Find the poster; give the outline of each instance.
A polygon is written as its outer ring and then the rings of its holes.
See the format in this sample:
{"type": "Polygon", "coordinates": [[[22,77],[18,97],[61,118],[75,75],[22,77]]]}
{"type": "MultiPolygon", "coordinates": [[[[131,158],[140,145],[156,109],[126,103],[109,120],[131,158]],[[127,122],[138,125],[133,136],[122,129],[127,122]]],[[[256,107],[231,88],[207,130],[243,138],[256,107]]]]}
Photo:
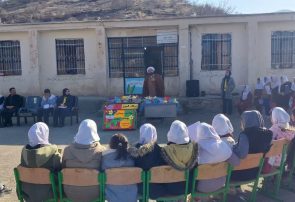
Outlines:
{"type": "Polygon", "coordinates": [[[125,130],[136,129],[137,116],[137,112],[136,110],[128,109],[105,109],[104,112],[104,118],[103,129],[106,130],[125,130]]]}
{"type": "Polygon", "coordinates": [[[125,95],[141,95],[143,92],[143,88],[144,78],[125,78],[125,87],[124,91],[125,95]]]}

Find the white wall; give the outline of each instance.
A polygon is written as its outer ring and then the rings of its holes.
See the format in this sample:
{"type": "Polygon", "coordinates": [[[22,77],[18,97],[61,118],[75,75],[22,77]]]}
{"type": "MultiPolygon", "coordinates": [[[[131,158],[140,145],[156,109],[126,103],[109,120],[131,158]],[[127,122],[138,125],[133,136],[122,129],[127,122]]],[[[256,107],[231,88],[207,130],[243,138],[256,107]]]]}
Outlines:
{"type": "Polygon", "coordinates": [[[30,61],[30,39],[29,32],[8,32],[4,33],[0,33],[0,40],[20,40],[21,61],[22,75],[10,76],[0,76],[0,94],[4,95],[8,95],[9,93],[9,88],[11,87],[15,87],[18,94],[23,94],[27,95],[31,93],[32,92],[37,92],[39,91],[39,87],[38,83],[39,79],[38,71],[39,70],[32,67],[30,61]]]}
{"type": "Polygon", "coordinates": [[[213,24],[211,25],[195,25],[191,27],[192,49],[193,71],[193,79],[196,79],[200,81],[200,91],[204,90],[207,94],[214,93],[220,93],[220,86],[221,80],[226,72],[224,71],[217,70],[211,71],[205,70],[201,70],[202,45],[202,35],[209,33],[230,33],[232,38],[232,75],[235,80],[237,87],[246,83],[247,81],[247,45],[246,24],[213,24]]]}
{"type": "Polygon", "coordinates": [[[295,70],[293,69],[272,69],[271,66],[271,36],[272,32],[277,31],[295,31],[295,22],[293,21],[294,22],[266,23],[259,23],[258,26],[258,37],[256,49],[259,56],[258,58],[257,56],[257,67],[255,68],[259,69],[259,71],[256,76],[266,76],[276,75],[280,76],[283,75],[287,75],[289,79],[292,79],[295,75],[295,70]]]}
{"type": "MultiPolygon", "coordinates": [[[[104,31],[91,29],[84,29],[82,30],[71,30],[49,31],[43,31],[39,33],[39,42],[40,74],[40,85],[41,89],[50,88],[54,94],[61,94],[63,88],[67,87],[71,90],[72,94],[83,95],[104,95],[106,90],[106,73],[105,50],[105,40],[98,40],[96,34],[104,31]],[[82,38],[84,41],[85,67],[86,75],[57,75],[56,54],[55,39],[73,39],[75,38],[82,38]],[[103,51],[99,50],[103,48],[103,51]]],[[[101,33],[104,37],[104,33],[101,33]]]]}

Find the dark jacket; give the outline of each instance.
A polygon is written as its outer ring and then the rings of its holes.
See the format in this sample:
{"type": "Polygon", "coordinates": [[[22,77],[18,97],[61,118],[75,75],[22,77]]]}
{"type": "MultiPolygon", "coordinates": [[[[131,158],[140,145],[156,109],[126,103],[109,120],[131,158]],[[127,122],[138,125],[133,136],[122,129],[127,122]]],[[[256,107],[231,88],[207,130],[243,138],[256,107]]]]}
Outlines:
{"type": "Polygon", "coordinates": [[[233,78],[231,77],[224,77],[222,80],[221,84],[220,88],[221,86],[221,94],[223,99],[232,99],[232,93],[235,88],[235,83],[233,78]],[[225,81],[227,85],[226,89],[225,87],[225,81]]]}
{"type": "MultiPolygon", "coordinates": [[[[156,143],[151,143],[142,145],[138,143],[134,146],[136,147],[131,147],[128,149],[128,153],[129,151],[131,157],[133,158],[135,163],[135,167],[139,167],[146,171],[147,171],[153,167],[164,165],[165,165],[165,161],[163,159],[161,155],[161,147],[156,143]]],[[[162,184],[151,184],[149,190],[149,195],[152,199],[160,197],[165,191],[162,184]]],[[[143,193],[142,190],[142,185],[138,185],[138,191],[141,195],[143,193]]]]}
{"type": "Polygon", "coordinates": [[[135,163],[135,167],[139,167],[146,171],[153,167],[158,166],[164,165],[165,163],[161,155],[161,147],[156,143],[152,143],[143,145],[140,144],[136,144],[135,147],[130,147],[128,150],[135,163]]]}
{"type": "MultiPolygon", "coordinates": [[[[33,168],[46,168],[53,172],[57,173],[61,168],[61,156],[56,145],[38,145],[34,147],[27,145],[22,150],[21,157],[21,161],[20,165],[24,167],[33,168]]],[[[38,185],[27,183],[22,183],[22,187],[24,194],[25,201],[30,202],[37,202],[44,201],[49,198],[53,198],[53,194],[51,189],[51,185],[38,185]]]]}
{"type": "Polygon", "coordinates": [[[18,109],[19,108],[23,106],[23,99],[20,95],[16,94],[17,95],[9,95],[5,100],[4,104],[4,108],[6,108],[6,106],[13,106],[18,109]]]}
{"type": "MultiPolygon", "coordinates": [[[[272,136],[272,132],[269,130],[265,128],[253,127],[249,128],[247,128],[239,135],[242,136],[247,137],[248,143],[248,150],[247,154],[266,153],[268,152],[271,146],[272,136]]],[[[255,178],[258,172],[259,168],[255,168],[238,171],[233,171],[231,179],[237,181],[237,180],[241,181],[250,180],[255,178]]],[[[239,138],[238,145],[239,143],[242,147],[242,144],[247,144],[240,141],[240,139],[239,138]]],[[[244,154],[243,157],[245,156],[246,157],[244,154]]]]}
{"type": "Polygon", "coordinates": [[[66,101],[64,105],[69,109],[72,109],[75,105],[75,97],[71,95],[67,95],[69,96],[62,96],[58,97],[57,102],[57,106],[61,105],[63,102],[65,97],[66,97],[66,101]]]}

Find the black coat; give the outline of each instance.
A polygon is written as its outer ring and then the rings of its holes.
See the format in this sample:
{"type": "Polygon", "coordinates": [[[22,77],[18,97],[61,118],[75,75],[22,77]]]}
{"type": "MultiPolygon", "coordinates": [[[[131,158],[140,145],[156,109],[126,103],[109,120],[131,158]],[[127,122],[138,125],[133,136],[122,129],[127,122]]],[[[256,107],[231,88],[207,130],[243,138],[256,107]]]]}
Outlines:
{"type": "MultiPolygon", "coordinates": [[[[133,147],[129,148],[128,150],[135,163],[135,167],[139,167],[146,171],[147,171],[153,167],[164,165],[165,165],[165,161],[163,159],[161,155],[161,147],[156,143],[152,144],[144,144],[146,145],[137,144],[133,147]]],[[[149,189],[150,191],[150,198],[154,199],[164,195],[165,194],[165,190],[163,184],[151,184],[149,189]]],[[[141,195],[142,193],[142,185],[138,185],[138,191],[141,195]]]]}
{"type": "MultiPolygon", "coordinates": [[[[69,95],[68,94],[67,99],[65,103],[65,106],[67,106],[67,108],[72,109],[75,105],[75,97],[71,95],[69,95]]],[[[63,102],[65,96],[60,96],[59,98],[58,96],[57,102],[57,106],[61,105],[63,102]]]]}
{"type": "MultiPolygon", "coordinates": [[[[264,154],[268,152],[270,150],[272,139],[272,135],[273,137],[272,131],[268,130],[269,129],[254,127],[249,128],[245,129],[243,133],[247,136],[249,144],[249,149],[248,154],[264,153],[264,154]]],[[[259,168],[257,167],[258,168],[254,168],[243,170],[237,171],[233,171],[231,178],[231,180],[238,181],[243,181],[250,180],[256,178],[259,168]]]]}
{"type": "Polygon", "coordinates": [[[23,98],[19,95],[15,94],[17,95],[9,95],[5,100],[4,104],[4,108],[6,108],[6,106],[13,106],[18,109],[23,106],[23,98]]]}

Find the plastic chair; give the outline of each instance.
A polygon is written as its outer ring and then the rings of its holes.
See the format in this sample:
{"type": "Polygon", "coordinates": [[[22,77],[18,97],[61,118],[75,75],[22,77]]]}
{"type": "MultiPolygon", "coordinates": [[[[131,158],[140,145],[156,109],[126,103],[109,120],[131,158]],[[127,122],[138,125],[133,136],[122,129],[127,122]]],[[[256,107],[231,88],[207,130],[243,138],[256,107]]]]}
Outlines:
{"type": "Polygon", "coordinates": [[[267,154],[266,152],[265,158],[275,157],[273,156],[281,155],[281,162],[279,167],[278,168],[274,168],[270,173],[263,174],[260,176],[264,178],[264,180],[263,185],[261,190],[263,195],[276,200],[280,200],[277,196],[280,188],[282,177],[284,170],[286,161],[286,157],[287,147],[288,141],[285,139],[279,139],[281,140],[276,140],[272,141],[272,145],[270,150],[267,154]],[[274,190],[269,190],[268,183],[274,176],[275,178],[274,190]]]}
{"type": "Polygon", "coordinates": [[[239,187],[242,185],[248,184],[250,183],[254,183],[251,194],[250,201],[252,202],[256,201],[256,197],[258,184],[264,162],[263,153],[258,153],[256,154],[248,154],[246,158],[241,160],[240,165],[235,167],[234,166],[234,171],[239,171],[254,168],[258,167],[259,169],[257,174],[255,178],[250,180],[242,181],[231,181],[230,183],[230,187],[234,188],[239,187]]]}
{"type": "Polygon", "coordinates": [[[160,197],[153,200],[160,201],[171,201],[182,200],[186,201],[187,199],[188,192],[189,186],[189,172],[188,170],[184,171],[180,171],[176,170],[170,166],[159,166],[151,168],[148,172],[147,170],[147,175],[146,184],[147,182],[146,191],[146,200],[144,201],[148,201],[150,197],[149,194],[149,189],[150,183],[155,183],[153,184],[160,183],[168,183],[185,182],[185,187],[184,194],[175,196],[168,196],[160,197]]]}
{"type": "Polygon", "coordinates": [[[119,168],[114,168],[106,169],[104,173],[102,174],[103,178],[102,189],[102,201],[105,201],[105,186],[108,185],[129,185],[142,183],[143,185],[143,194],[142,196],[138,196],[138,200],[143,201],[144,201],[146,186],[145,178],[146,180],[145,173],[141,168],[136,167],[123,167],[119,168]]]}
{"type": "Polygon", "coordinates": [[[16,167],[18,168],[14,168],[14,174],[16,182],[17,192],[17,196],[19,200],[19,201],[23,202],[24,201],[22,187],[20,182],[24,182],[34,184],[47,185],[51,185],[53,194],[53,198],[45,200],[47,201],[45,202],[57,202],[58,200],[57,192],[55,183],[54,178],[54,174],[47,169],[43,168],[28,168],[20,166],[16,167]]]}
{"type": "Polygon", "coordinates": [[[216,179],[222,177],[226,177],[226,182],[224,186],[216,191],[212,192],[205,193],[196,191],[195,182],[194,180],[193,182],[191,194],[192,198],[197,197],[199,198],[204,197],[215,196],[221,194],[223,194],[223,202],[227,202],[227,195],[229,191],[230,187],[229,188],[230,183],[230,179],[232,170],[232,166],[229,164],[225,162],[220,162],[222,163],[200,165],[196,168],[194,170],[194,178],[192,179],[201,180],[207,180],[216,179]]]}
{"type": "Polygon", "coordinates": [[[17,115],[17,124],[19,127],[20,123],[20,118],[23,117],[24,117],[25,122],[27,125],[27,117],[33,117],[35,123],[36,121],[36,117],[41,104],[42,98],[39,96],[29,96],[25,99],[25,103],[24,107],[20,108],[17,115]]]}
{"type": "Polygon", "coordinates": [[[99,198],[93,200],[93,202],[100,202],[102,201],[101,182],[101,177],[102,175],[98,171],[94,169],[78,168],[65,168],[59,172],[58,175],[58,183],[60,199],[61,202],[71,202],[72,200],[68,198],[65,197],[63,193],[63,185],[80,186],[98,186],[98,187],[100,191],[99,198]]]}

